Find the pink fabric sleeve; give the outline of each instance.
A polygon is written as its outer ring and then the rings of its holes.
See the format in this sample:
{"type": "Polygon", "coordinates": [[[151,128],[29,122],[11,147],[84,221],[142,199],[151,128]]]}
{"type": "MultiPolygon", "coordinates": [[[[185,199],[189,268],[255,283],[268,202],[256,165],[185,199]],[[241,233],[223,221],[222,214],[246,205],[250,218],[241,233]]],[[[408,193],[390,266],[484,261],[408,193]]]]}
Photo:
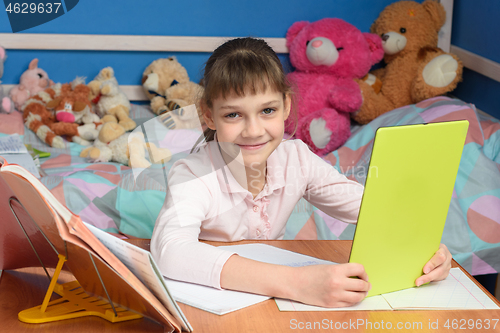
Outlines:
{"type": "Polygon", "coordinates": [[[305,193],[303,197],[312,204],[322,211],[335,218],[348,223],[356,223],[359,214],[359,210],[364,188],[360,183],[348,179],[333,167],[318,156],[310,151],[304,143],[300,142],[297,146],[300,161],[303,168],[305,177],[307,177],[307,185],[305,193]]]}
{"type": "Polygon", "coordinates": [[[219,187],[214,174],[210,174],[197,179],[186,165],[180,164],[173,166],[169,177],[167,194],[165,203],[161,210],[154,229],[151,242],[151,252],[163,275],[172,279],[206,285],[221,289],[220,282],[221,271],[225,263],[233,253],[198,241],[202,222],[209,215],[213,200],[213,193],[208,189],[219,187]]]}

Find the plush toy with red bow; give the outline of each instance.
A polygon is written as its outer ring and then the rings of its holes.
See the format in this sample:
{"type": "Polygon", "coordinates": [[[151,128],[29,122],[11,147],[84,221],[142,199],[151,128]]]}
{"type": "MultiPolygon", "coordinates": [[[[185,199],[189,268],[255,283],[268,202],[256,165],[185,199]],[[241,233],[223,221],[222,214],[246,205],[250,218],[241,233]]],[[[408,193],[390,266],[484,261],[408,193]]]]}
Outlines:
{"type": "Polygon", "coordinates": [[[96,112],[101,118],[103,122],[117,122],[127,131],[135,129],[137,125],[129,116],[131,106],[126,94],[122,91],[114,74],[114,71],[112,67],[107,67],[102,69],[99,73],[88,85],[91,91],[91,99],[95,105],[96,112]]]}
{"type": "MultiPolygon", "coordinates": [[[[379,36],[369,33],[363,33],[354,26],[338,18],[326,18],[312,23],[302,21],[294,23],[289,29],[286,36],[287,43],[290,53],[291,64],[295,67],[295,71],[287,75],[289,79],[297,88],[298,94],[296,103],[298,119],[298,126],[295,134],[296,138],[303,140],[317,155],[324,155],[340,147],[350,137],[350,114],[358,110],[363,102],[359,86],[354,79],[362,79],[369,71],[372,65],[379,62],[383,56],[382,42],[379,36]]],[[[286,125],[286,132],[292,134],[294,130],[293,117],[288,117],[286,125]]]]}

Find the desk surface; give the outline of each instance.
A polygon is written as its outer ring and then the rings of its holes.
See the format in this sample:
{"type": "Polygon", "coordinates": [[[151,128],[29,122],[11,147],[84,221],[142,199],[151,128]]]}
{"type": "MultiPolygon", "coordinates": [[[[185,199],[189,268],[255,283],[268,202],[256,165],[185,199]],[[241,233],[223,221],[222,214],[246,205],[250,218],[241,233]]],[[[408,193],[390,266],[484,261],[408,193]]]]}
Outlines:
{"type": "MultiPolygon", "coordinates": [[[[371,331],[370,327],[375,331],[395,330],[398,326],[402,328],[407,327],[406,331],[431,332],[450,332],[467,330],[471,332],[500,332],[500,310],[391,311],[295,312],[280,312],[273,299],[221,316],[213,314],[179,303],[181,308],[193,327],[195,333],[202,332],[296,332],[309,328],[313,331],[338,331],[360,332],[371,331]]],[[[19,311],[41,304],[49,282],[41,268],[26,268],[13,271],[4,271],[0,279],[0,332],[100,332],[104,331],[135,332],[163,332],[162,327],[147,319],[142,319],[113,324],[96,317],[82,318],[36,325],[22,323],[16,318],[19,311]]],[[[265,241],[266,244],[336,262],[347,262],[352,241],[265,241]]],[[[71,273],[62,272],[60,282],[71,281],[71,273]]],[[[137,241],[143,248],[149,245],[143,241],[137,241]]],[[[215,245],[222,244],[209,242],[215,245]]],[[[454,262],[454,267],[459,266],[454,262]]],[[[499,305],[498,301],[491,296],[499,305]]]]}

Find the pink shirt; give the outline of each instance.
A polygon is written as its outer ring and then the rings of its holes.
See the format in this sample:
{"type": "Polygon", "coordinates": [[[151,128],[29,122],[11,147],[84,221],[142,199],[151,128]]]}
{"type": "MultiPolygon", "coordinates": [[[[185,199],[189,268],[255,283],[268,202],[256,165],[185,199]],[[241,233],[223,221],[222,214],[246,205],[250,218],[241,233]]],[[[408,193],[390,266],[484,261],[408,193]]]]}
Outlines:
{"type": "Polygon", "coordinates": [[[233,253],[199,242],[198,239],[214,241],[236,241],[248,239],[283,239],[286,223],[296,204],[302,197],[327,214],[348,223],[356,223],[363,191],[363,185],[348,179],[314,153],[300,140],[283,141],[267,160],[266,184],[261,192],[255,197],[238,183],[225,164],[219,149],[217,142],[213,141],[203,146],[200,151],[176,162],[171,168],[168,179],[168,189],[166,198],[155,225],[151,242],[151,251],[163,275],[173,279],[191,282],[220,288],[220,277],[223,265],[233,253]]]}

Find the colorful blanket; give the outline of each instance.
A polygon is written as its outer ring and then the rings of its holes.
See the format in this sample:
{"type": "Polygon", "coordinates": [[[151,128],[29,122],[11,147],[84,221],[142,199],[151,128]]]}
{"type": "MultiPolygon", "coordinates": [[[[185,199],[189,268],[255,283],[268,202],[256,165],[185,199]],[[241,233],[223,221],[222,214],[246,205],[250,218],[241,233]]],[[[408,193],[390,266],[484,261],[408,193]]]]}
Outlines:
{"type": "MultiPolygon", "coordinates": [[[[343,147],[325,156],[324,159],[348,177],[364,183],[366,177],[374,134],[378,127],[462,119],[470,121],[469,129],[442,240],[449,248],[455,259],[473,275],[500,272],[500,121],[478,113],[472,105],[451,98],[437,97],[418,104],[404,107],[385,114],[364,126],[354,127],[352,136],[343,147]]],[[[175,161],[186,156],[201,132],[192,130],[170,131],[158,145],[171,149],[174,154],[172,160],[162,167],[153,167],[139,173],[126,166],[115,163],[89,163],[78,155],[83,147],[70,142],[65,149],[53,149],[44,144],[31,132],[18,123],[21,118],[17,115],[0,115],[0,133],[24,133],[24,142],[40,150],[50,152],[52,156],[41,160],[41,166],[46,175],[40,179],[61,202],[87,222],[107,231],[146,238],[151,237],[155,221],[165,199],[165,173],[175,161]]],[[[285,239],[352,239],[356,227],[333,219],[301,199],[297,205],[287,224],[285,239]]],[[[153,119],[153,114],[145,106],[133,105],[130,116],[140,125],[153,119]]]]}

